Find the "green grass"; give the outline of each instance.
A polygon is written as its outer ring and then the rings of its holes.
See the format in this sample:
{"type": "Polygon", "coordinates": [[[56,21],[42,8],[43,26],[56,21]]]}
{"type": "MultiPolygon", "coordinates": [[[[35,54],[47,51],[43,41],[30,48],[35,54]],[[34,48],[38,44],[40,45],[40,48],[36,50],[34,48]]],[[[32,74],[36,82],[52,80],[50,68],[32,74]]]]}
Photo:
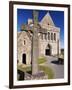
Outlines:
{"type": "Polygon", "coordinates": [[[46,62],[46,58],[44,57],[40,57],[38,60],[38,64],[41,64],[46,62]]]}
{"type": "MultiPolygon", "coordinates": [[[[48,75],[48,79],[53,79],[54,77],[54,73],[52,69],[50,67],[46,66],[39,65],[39,70],[43,70],[46,75],[48,75]]],[[[32,71],[31,70],[31,66],[24,67],[24,68],[20,66],[18,66],[18,70],[20,70],[24,72],[32,71]]]]}
{"type": "MultiPolygon", "coordinates": [[[[39,70],[43,70],[46,75],[48,75],[48,79],[53,79],[54,77],[54,72],[53,71],[50,67],[41,65],[39,65],[46,62],[46,61],[45,57],[40,57],[38,60],[39,70]]],[[[25,72],[31,71],[31,66],[22,67],[21,65],[16,67],[18,68],[17,69],[22,71],[25,72]]]]}
{"type": "MultiPolygon", "coordinates": [[[[17,66],[17,70],[19,70],[23,72],[31,72],[31,66],[23,67],[20,65],[21,66],[17,66]]],[[[19,80],[19,75],[17,73],[17,80],[19,80]]]]}
{"type": "Polygon", "coordinates": [[[39,69],[44,71],[47,76],[48,74],[48,79],[53,79],[54,78],[54,74],[53,70],[49,67],[45,66],[41,66],[40,64],[39,69]]]}
{"type": "Polygon", "coordinates": [[[17,69],[23,71],[24,72],[31,71],[31,67],[29,66],[25,67],[17,66],[17,69]]]}

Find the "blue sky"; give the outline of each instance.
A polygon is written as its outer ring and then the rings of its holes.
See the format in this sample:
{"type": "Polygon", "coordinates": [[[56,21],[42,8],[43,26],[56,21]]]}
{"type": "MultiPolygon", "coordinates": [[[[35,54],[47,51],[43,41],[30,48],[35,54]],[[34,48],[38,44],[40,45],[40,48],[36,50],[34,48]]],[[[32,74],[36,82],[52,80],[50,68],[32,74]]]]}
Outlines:
{"type": "MultiPolygon", "coordinates": [[[[50,11],[42,10],[38,10],[39,14],[38,15],[38,22],[39,20],[39,23],[48,11],[50,15],[53,20],[53,21],[55,25],[55,26],[60,27],[60,38],[61,44],[61,48],[64,48],[64,12],[62,11],[50,11]]],[[[33,18],[33,14],[32,16],[33,10],[21,9],[17,9],[17,29],[19,32],[22,24],[26,24],[28,19],[29,18],[33,18]]]]}

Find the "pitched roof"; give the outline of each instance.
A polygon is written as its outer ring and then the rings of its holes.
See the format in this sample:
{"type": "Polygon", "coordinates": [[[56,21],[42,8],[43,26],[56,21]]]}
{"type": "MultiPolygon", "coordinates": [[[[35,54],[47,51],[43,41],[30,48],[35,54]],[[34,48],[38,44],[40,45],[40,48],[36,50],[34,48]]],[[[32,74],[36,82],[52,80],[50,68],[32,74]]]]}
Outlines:
{"type": "Polygon", "coordinates": [[[31,33],[32,32],[24,31],[19,31],[21,32],[17,32],[17,36],[18,40],[22,37],[26,37],[24,36],[27,35],[31,41],[32,38],[31,33]]]}
{"type": "Polygon", "coordinates": [[[46,25],[55,26],[53,21],[49,13],[49,11],[43,18],[40,22],[41,25],[46,25]]]}

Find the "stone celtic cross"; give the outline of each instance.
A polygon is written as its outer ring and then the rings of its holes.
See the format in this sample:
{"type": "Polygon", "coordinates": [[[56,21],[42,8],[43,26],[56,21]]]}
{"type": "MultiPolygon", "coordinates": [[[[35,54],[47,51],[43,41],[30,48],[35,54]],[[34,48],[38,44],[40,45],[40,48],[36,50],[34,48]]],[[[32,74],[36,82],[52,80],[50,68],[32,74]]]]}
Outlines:
{"type": "Polygon", "coordinates": [[[38,38],[38,32],[37,28],[38,20],[38,11],[34,10],[33,13],[33,18],[34,24],[33,31],[32,44],[32,75],[34,75],[38,73],[38,61],[39,53],[38,55],[39,51],[38,45],[39,47],[38,43],[39,45],[38,38]]]}

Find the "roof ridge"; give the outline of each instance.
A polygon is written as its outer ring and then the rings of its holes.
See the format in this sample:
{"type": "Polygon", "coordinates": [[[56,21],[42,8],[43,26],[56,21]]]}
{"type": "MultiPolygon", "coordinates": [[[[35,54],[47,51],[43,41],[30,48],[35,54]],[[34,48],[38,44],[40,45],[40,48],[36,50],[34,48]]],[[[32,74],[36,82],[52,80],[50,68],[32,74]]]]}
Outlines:
{"type": "Polygon", "coordinates": [[[48,11],[46,14],[40,22],[40,23],[44,24],[48,24],[49,26],[49,24],[53,26],[55,26],[55,25],[50,14],[49,13],[48,11]]]}

